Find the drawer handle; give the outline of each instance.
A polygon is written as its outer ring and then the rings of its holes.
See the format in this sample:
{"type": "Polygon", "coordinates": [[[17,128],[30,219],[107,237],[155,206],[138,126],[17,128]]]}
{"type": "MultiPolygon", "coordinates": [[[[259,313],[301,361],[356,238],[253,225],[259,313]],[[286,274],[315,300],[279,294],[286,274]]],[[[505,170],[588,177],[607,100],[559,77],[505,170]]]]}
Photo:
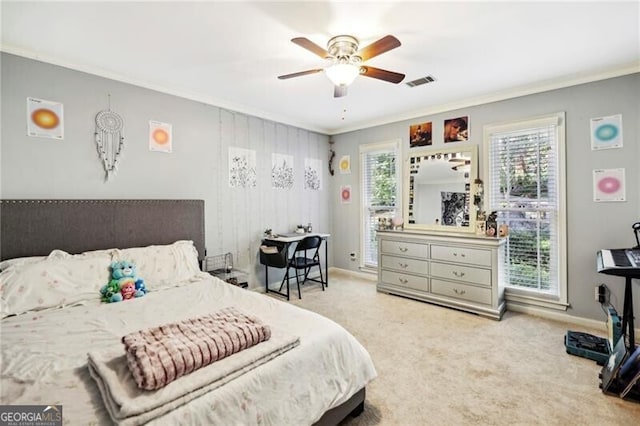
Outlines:
{"type": "Polygon", "coordinates": [[[404,253],[405,252],[409,251],[408,250],[408,248],[406,247],[399,247],[399,250],[404,253]]]}
{"type": "MultiPolygon", "coordinates": [[[[466,257],[465,253],[461,253],[460,256],[464,258],[465,257],[466,257]]],[[[456,253],[455,251],[453,254],[454,257],[457,257],[458,255],[457,251],[456,253]]]]}
{"type": "Polygon", "coordinates": [[[407,284],[408,282],[408,280],[403,278],[398,278],[401,284],[407,284]]]}
{"type": "Polygon", "coordinates": [[[467,292],[464,290],[459,290],[455,288],[453,289],[456,294],[461,295],[463,295],[467,292]]]}
{"type": "Polygon", "coordinates": [[[464,272],[452,271],[453,274],[457,277],[464,277],[465,275],[465,273],[464,272]]]}
{"type": "Polygon", "coordinates": [[[404,268],[406,269],[409,265],[405,263],[404,264],[402,263],[398,263],[400,267],[404,268]]]}

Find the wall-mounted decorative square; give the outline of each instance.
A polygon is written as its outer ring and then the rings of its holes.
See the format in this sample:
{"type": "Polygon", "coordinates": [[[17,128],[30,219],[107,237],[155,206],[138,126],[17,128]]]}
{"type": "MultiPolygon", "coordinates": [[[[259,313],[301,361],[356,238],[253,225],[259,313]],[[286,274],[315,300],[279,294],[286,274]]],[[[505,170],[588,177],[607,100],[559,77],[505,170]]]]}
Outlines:
{"type": "Polygon", "coordinates": [[[322,160],[310,158],[305,158],[304,177],[304,189],[317,190],[322,190],[322,160]]]}
{"type": "Polygon", "coordinates": [[[273,153],[272,156],[272,189],[292,189],[294,182],[294,165],[293,156],[289,155],[273,153]]]}
{"type": "Polygon", "coordinates": [[[351,190],[351,185],[345,185],[341,187],[340,193],[341,203],[346,204],[352,203],[351,202],[351,194],[352,188],[351,190]]]}
{"type": "Polygon", "coordinates": [[[168,123],[163,123],[158,121],[150,120],[149,123],[149,150],[154,151],[168,153],[172,153],[172,125],[168,123]]]}
{"type": "Polygon", "coordinates": [[[410,138],[410,148],[424,146],[432,145],[432,122],[426,122],[415,125],[411,125],[409,130],[410,138]]]}
{"type": "Polygon", "coordinates": [[[619,168],[617,169],[599,169],[593,170],[593,182],[594,202],[619,202],[626,201],[625,182],[625,168],[619,168]]]}
{"type": "Polygon", "coordinates": [[[593,118],[590,121],[591,139],[591,149],[594,150],[621,148],[623,145],[622,122],[622,114],[612,116],[593,118]]]}
{"type": "Polygon", "coordinates": [[[341,157],[339,164],[339,169],[341,174],[350,174],[351,172],[351,163],[349,154],[341,157]]]}
{"type": "Polygon", "coordinates": [[[27,97],[27,132],[28,136],[58,139],[60,140],[64,139],[64,130],[63,105],[62,103],[27,97]]]}
{"type": "Polygon", "coordinates": [[[469,138],[469,116],[463,116],[461,117],[453,118],[444,120],[444,135],[443,135],[445,143],[461,141],[467,141],[469,138]]]}
{"type": "Polygon", "coordinates": [[[256,151],[254,150],[233,147],[229,147],[229,186],[232,188],[253,188],[257,186],[256,157],[256,151]]]}

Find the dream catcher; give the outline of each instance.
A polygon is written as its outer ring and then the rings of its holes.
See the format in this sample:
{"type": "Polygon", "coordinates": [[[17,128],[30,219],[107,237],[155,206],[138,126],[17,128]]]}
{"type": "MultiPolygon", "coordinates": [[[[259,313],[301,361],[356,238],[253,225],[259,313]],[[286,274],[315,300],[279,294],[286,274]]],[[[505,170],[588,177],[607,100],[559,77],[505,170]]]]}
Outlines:
{"type": "Polygon", "coordinates": [[[123,129],[123,119],[119,114],[111,110],[109,101],[109,109],[101,111],[96,115],[96,128],[95,135],[98,152],[105,168],[106,176],[106,181],[115,173],[118,160],[124,144],[124,137],[122,133],[123,129]]]}

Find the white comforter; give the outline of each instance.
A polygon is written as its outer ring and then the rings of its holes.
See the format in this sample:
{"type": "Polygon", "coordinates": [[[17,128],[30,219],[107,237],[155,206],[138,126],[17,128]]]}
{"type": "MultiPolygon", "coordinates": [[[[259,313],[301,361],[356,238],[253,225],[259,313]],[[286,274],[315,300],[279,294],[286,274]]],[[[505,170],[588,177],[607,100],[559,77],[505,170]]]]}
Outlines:
{"type": "Polygon", "coordinates": [[[241,289],[209,276],[200,280],[164,290],[153,292],[142,298],[113,304],[90,302],[85,305],[58,310],[30,313],[1,320],[2,363],[1,404],[63,404],[63,419],[67,424],[111,423],[100,394],[87,369],[87,352],[109,347],[118,342],[121,336],[139,329],[201,315],[228,306],[233,306],[255,315],[272,327],[300,337],[300,345],[220,387],[156,419],[150,423],[238,425],[243,424],[286,425],[311,424],[319,419],[325,411],[342,403],[377,375],[368,352],[340,326],[327,318],[260,294],[241,289]]]}

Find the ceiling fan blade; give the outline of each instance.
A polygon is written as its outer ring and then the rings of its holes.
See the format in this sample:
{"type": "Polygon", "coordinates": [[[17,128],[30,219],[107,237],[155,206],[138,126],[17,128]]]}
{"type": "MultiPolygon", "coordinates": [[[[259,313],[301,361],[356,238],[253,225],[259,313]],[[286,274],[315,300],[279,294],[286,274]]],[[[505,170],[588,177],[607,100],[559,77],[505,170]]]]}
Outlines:
{"type": "Polygon", "coordinates": [[[342,97],[347,95],[347,86],[339,85],[335,85],[334,88],[334,98],[342,97]]]}
{"type": "Polygon", "coordinates": [[[398,39],[391,35],[388,35],[359,50],[356,54],[357,56],[361,57],[363,62],[374,57],[393,49],[399,47],[401,44],[398,39]]]}
{"type": "Polygon", "coordinates": [[[401,82],[406,75],[398,73],[377,68],[369,66],[361,66],[361,75],[382,80],[397,84],[401,82]]]}
{"type": "Polygon", "coordinates": [[[317,73],[323,71],[323,69],[313,69],[311,70],[303,71],[284,75],[278,76],[278,79],[286,79],[307,75],[317,73]]]}
{"type": "Polygon", "coordinates": [[[308,39],[303,37],[298,37],[291,40],[291,41],[296,44],[310,51],[323,59],[327,58],[331,56],[326,50],[314,43],[308,39]]]}

